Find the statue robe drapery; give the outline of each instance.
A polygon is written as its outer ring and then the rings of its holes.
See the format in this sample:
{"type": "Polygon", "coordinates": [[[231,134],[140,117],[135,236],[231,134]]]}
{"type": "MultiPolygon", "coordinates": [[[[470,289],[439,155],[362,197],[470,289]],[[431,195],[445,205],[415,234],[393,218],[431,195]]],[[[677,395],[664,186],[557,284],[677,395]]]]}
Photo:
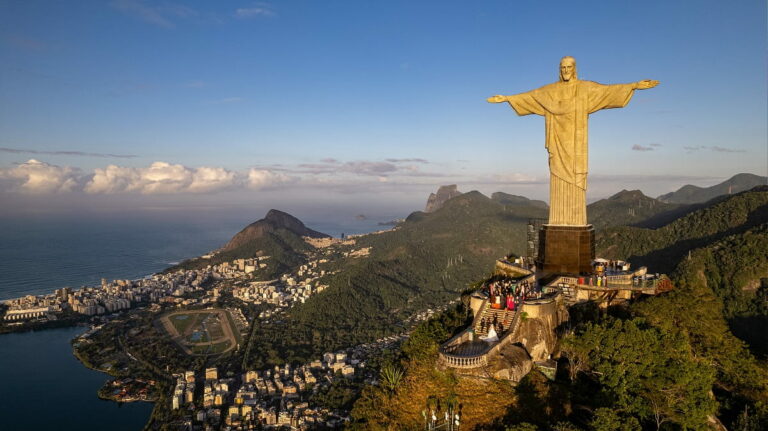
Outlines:
{"type": "Polygon", "coordinates": [[[549,224],[562,225],[586,225],[586,190],[588,166],[588,115],[602,109],[624,107],[632,97],[634,90],[634,84],[605,85],[589,81],[572,80],[568,82],[556,82],[532,91],[505,97],[518,115],[538,114],[545,117],[546,139],[546,148],[549,154],[550,180],[550,203],[549,224]]]}

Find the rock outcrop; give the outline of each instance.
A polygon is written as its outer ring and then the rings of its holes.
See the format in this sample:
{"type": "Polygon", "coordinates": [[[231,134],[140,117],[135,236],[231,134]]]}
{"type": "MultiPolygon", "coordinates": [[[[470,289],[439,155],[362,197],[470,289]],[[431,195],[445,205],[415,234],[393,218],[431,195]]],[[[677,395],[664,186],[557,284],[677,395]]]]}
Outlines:
{"type": "Polygon", "coordinates": [[[490,362],[489,367],[492,371],[492,377],[499,379],[503,379],[518,382],[531,371],[533,364],[532,359],[524,348],[514,344],[510,344],[503,347],[495,357],[490,362]]]}
{"type": "Polygon", "coordinates": [[[425,212],[429,213],[437,210],[441,208],[445,203],[447,201],[453,198],[462,194],[462,193],[457,190],[457,185],[446,185],[439,187],[437,193],[431,193],[429,197],[425,208],[425,212]]]}

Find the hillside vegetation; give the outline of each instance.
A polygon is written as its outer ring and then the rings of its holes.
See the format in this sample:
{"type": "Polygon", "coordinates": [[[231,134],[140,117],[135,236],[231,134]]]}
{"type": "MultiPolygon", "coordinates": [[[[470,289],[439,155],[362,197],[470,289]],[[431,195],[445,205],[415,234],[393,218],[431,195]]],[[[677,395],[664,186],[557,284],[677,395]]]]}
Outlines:
{"type": "Polygon", "coordinates": [[[352,411],[354,430],[386,430],[419,429],[422,409],[429,405],[429,398],[454,399],[462,406],[462,426],[474,430],[525,431],[575,431],[710,430],[709,424],[719,419],[729,430],[758,431],[768,428],[768,375],[742,342],[731,334],[722,313],[722,303],[702,281],[680,277],[673,291],[643,300],[624,308],[611,309],[608,314],[601,313],[591,304],[585,304],[571,311],[571,329],[562,341],[563,360],[558,364],[561,370],[553,383],[534,369],[515,387],[503,381],[466,379],[435,368],[437,345],[450,337],[459,325],[455,309],[419,326],[413,335],[382,369],[381,384],[364,388],[352,411]],[[390,369],[400,370],[400,378],[390,381],[390,369]]]}
{"type": "Polygon", "coordinates": [[[255,345],[247,361],[252,364],[270,364],[282,356],[292,360],[315,357],[324,351],[371,341],[404,330],[403,322],[418,312],[439,306],[456,299],[467,286],[491,273],[496,258],[512,253],[521,254],[524,250],[527,219],[545,217],[546,209],[529,206],[503,206],[477,192],[469,192],[447,201],[443,207],[432,213],[414,212],[394,230],[358,238],[355,248],[370,248],[370,255],[365,257],[336,259],[329,269],[339,271],[320,280],[329,286],[324,292],[293,308],[286,319],[278,325],[271,326],[261,337],[254,340],[255,345]]]}
{"type": "Polygon", "coordinates": [[[318,238],[330,237],[327,235],[307,228],[301,221],[286,213],[274,209],[269,211],[265,218],[257,221],[249,225],[237,234],[221,249],[211,258],[197,258],[184,261],[165,271],[172,271],[180,269],[197,269],[241,258],[250,258],[258,256],[270,256],[265,262],[267,267],[257,272],[257,277],[265,280],[272,279],[306,262],[306,255],[314,249],[304,241],[303,236],[318,238]]]}
{"type": "Polygon", "coordinates": [[[610,228],[597,232],[596,242],[597,254],[604,257],[614,259],[628,259],[636,265],[645,265],[657,272],[671,272],[682,257],[686,255],[690,250],[705,246],[728,236],[747,231],[754,227],[768,222],[768,187],[760,187],[728,198],[688,214],[658,229],[652,229],[624,226],[610,228]]]}
{"type": "Polygon", "coordinates": [[[587,206],[588,221],[599,231],[610,226],[629,225],[637,225],[652,219],[659,219],[665,216],[675,218],[675,214],[684,209],[685,205],[667,203],[648,197],[638,190],[629,191],[624,190],[608,198],[597,201],[587,206]]]}
{"type": "Polygon", "coordinates": [[[671,273],[676,286],[673,291],[601,314],[588,303],[571,310],[571,330],[562,343],[561,373],[553,383],[534,371],[515,387],[505,386],[503,382],[478,382],[465,380],[434,368],[436,346],[452,334],[451,318],[444,328],[431,328],[426,323],[415,332],[421,336],[423,353],[418,361],[412,360],[412,345],[400,351],[396,365],[403,373],[398,385],[367,387],[354,407],[352,429],[418,429],[420,422],[419,406],[426,406],[430,397],[456,398],[467,413],[467,429],[521,431],[705,430],[718,419],[730,430],[753,431],[768,429],[768,373],[753,354],[766,355],[765,330],[768,314],[768,188],[759,188],[735,195],[725,196],[703,205],[657,229],[621,226],[598,231],[599,254],[629,260],[671,273]]]}

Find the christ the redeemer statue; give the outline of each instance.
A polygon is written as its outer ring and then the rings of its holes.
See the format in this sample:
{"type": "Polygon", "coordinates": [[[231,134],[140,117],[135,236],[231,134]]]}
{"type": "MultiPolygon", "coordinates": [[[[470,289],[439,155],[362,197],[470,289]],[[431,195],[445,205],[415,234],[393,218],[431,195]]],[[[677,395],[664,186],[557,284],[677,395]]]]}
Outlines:
{"type": "Polygon", "coordinates": [[[486,99],[491,103],[508,102],[518,115],[538,114],[545,117],[546,139],[546,148],[549,153],[550,181],[550,204],[549,225],[582,226],[587,225],[586,208],[586,195],[588,164],[588,115],[602,109],[625,107],[636,89],[646,89],[655,87],[660,82],[653,80],[647,80],[626,84],[605,85],[590,81],[578,81],[575,59],[568,56],[561,59],[559,81],[528,92],[510,96],[497,95],[486,99]]]}

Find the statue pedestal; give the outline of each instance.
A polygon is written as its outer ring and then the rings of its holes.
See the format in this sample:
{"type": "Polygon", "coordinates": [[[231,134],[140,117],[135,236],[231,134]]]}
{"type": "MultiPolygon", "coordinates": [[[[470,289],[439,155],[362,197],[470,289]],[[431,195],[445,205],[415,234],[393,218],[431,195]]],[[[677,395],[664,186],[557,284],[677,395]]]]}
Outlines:
{"type": "Polygon", "coordinates": [[[539,254],[537,260],[537,266],[545,274],[576,274],[592,272],[592,262],[595,257],[595,237],[593,225],[575,226],[553,225],[546,224],[541,227],[539,238],[539,254]]]}

